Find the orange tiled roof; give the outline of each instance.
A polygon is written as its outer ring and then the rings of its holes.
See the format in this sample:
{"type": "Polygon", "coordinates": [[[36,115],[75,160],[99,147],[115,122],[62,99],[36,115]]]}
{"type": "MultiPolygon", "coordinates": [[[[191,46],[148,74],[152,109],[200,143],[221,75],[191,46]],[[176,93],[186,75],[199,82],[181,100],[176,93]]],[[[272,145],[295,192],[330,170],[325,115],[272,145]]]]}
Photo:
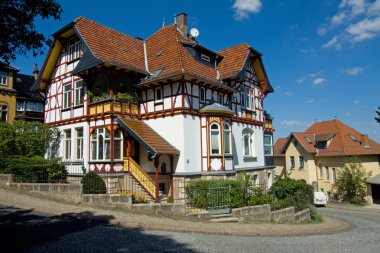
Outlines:
{"type": "Polygon", "coordinates": [[[129,36],[110,28],[83,17],[79,17],[75,22],[75,26],[91,51],[95,57],[107,63],[109,63],[128,69],[137,70],[135,71],[145,73],[143,46],[143,42],[141,40],[129,36]]]}
{"type": "Polygon", "coordinates": [[[282,152],[283,148],[286,143],[288,139],[289,138],[279,138],[274,145],[274,156],[284,156],[284,154],[282,152]]]}
{"type": "Polygon", "coordinates": [[[154,152],[158,154],[180,154],[179,150],[173,146],[156,132],[148,125],[144,122],[140,120],[136,120],[127,118],[122,119],[118,119],[122,122],[121,126],[126,127],[126,129],[130,134],[135,135],[136,139],[154,152]],[[122,124],[124,123],[127,125],[122,124]]]}
{"type": "Polygon", "coordinates": [[[218,51],[218,53],[224,57],[223,61],[219,64],[218,68],[221,74],[222,78],[226,78],[231,77],[235,75],[242,70],[243,67],[246,61],[249,51],[250,46],[246,43],[242,43],[242,44],[237,45],[218,51]]]}
{"type": "Polygon", "coordinates": [[[292,133],[290,137],[287,140],[293,136],[302,146],[308,153],[317,153],[318,156],[338,156],[361,155],[371,155],[380,154],[380,145],[371,139],[361,133],[338,120],[331,120],[327,121],[317,122],[308,127],[303,133],[292,133]],[[316,143],[319,141],[327,141],[328,143],[327,148],[317,148],[316,143]],[[306,136],[311,142],[310,144],[307,140],[306,136]]]}

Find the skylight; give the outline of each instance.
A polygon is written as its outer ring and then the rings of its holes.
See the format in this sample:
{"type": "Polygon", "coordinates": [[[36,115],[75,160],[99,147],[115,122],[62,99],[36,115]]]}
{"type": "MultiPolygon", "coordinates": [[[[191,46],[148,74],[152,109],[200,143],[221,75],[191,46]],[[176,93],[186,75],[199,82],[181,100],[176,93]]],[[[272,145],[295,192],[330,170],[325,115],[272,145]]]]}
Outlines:
{"type": "Polygon", "coordinates": [[[349,134],[349,137],[354,141],[358,141],[353,135],[349,134]]]}
{"type": "Polygon", "coordinates": [[[310,144],[312,143],[309,137],[305,137],[306,141],[310,144]]]}

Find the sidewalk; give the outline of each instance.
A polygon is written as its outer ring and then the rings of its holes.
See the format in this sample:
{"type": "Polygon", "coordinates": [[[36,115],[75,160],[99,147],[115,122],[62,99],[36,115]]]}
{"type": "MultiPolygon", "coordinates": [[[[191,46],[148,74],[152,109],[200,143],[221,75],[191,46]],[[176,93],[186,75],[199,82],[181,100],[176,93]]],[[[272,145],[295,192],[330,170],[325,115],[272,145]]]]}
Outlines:
{"type": "Polygon", "coordinates": [[[90,217],[94,219],[109,216],[113,217],[109,223],[112,224],[129,228],[140,228],[150,230],[157,230],[181,232],[205,233],[227,235],[252,236],[290,236],[331,233],[345,231],[349,230],[349,225],[343,221],[328,217],[323,217],[323,222],[319,224],[274,224],[234,223],[215,223],[200,221],[193,221],[173,219],[159,216],[138,214],[126,211],[107,209],[101,207],[84,205],[79,205],[68,203],[64,203],[47,198],[43,198],[12,191],[0,188],[0,203],[6,205],[23,209],[33,209],[33,211],[53,215],[59,215],[71,213],[81,213],[83,218],[90,217]]]}

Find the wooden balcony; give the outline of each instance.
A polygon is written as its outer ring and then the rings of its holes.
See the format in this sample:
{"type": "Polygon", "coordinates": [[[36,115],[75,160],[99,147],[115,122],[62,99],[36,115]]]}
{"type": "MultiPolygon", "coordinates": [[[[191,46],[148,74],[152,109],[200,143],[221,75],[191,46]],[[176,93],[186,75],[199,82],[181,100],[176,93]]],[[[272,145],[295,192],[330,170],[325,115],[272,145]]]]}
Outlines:
{"type": "Polygon", "coordinates": [[[134,116],[138,116],[139,111],[138,104],[137,102],[127,101],[125,100],[109,99],[107,100],[100,101],[96,102],[93,102],[88,105],[88,115],[91,116],[101,115],[112,114],[125,115],[134,116]]]}

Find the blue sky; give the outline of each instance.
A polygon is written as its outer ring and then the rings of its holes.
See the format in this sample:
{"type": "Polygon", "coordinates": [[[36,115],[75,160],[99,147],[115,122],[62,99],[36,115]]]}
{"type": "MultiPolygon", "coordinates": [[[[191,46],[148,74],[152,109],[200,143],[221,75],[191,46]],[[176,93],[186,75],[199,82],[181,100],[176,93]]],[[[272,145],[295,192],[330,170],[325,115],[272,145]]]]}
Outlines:
{"type": "MultiPolygon", "coordinates": [[[[188,28],[196,27],[200,32],[198,42],[213,50],[219,50],[242,42],[246,42],[261,52],[270,82],[275,89],[275,93],[269,95],[265,102],[266,109],[274,116],[275,138],[288,136],[290,132],[302,131],[313,122],[337,118],[361,132],[366,133],[373,139],[380,143],[380,126],[374,120],[376,110],[380,103],[380,0],[290,0],[286,1],[250,0],[200,1],[196,0],[126,1],[88,1],[58,0],[64,11],[60,21],[46,20],[37,20],[37,28],[48,36],[80,15],[130,35],[145,38],[161,27],[163,17],[168,25],[173,22],[173,15],[185,11],[188,15],[188,28]]],[[[25,57],[20,55],[12,64],[20,68],[22,73],[31,74],[35,62],[42,67],[44,56],[35,58],[30,55],[25,57]]]]}

